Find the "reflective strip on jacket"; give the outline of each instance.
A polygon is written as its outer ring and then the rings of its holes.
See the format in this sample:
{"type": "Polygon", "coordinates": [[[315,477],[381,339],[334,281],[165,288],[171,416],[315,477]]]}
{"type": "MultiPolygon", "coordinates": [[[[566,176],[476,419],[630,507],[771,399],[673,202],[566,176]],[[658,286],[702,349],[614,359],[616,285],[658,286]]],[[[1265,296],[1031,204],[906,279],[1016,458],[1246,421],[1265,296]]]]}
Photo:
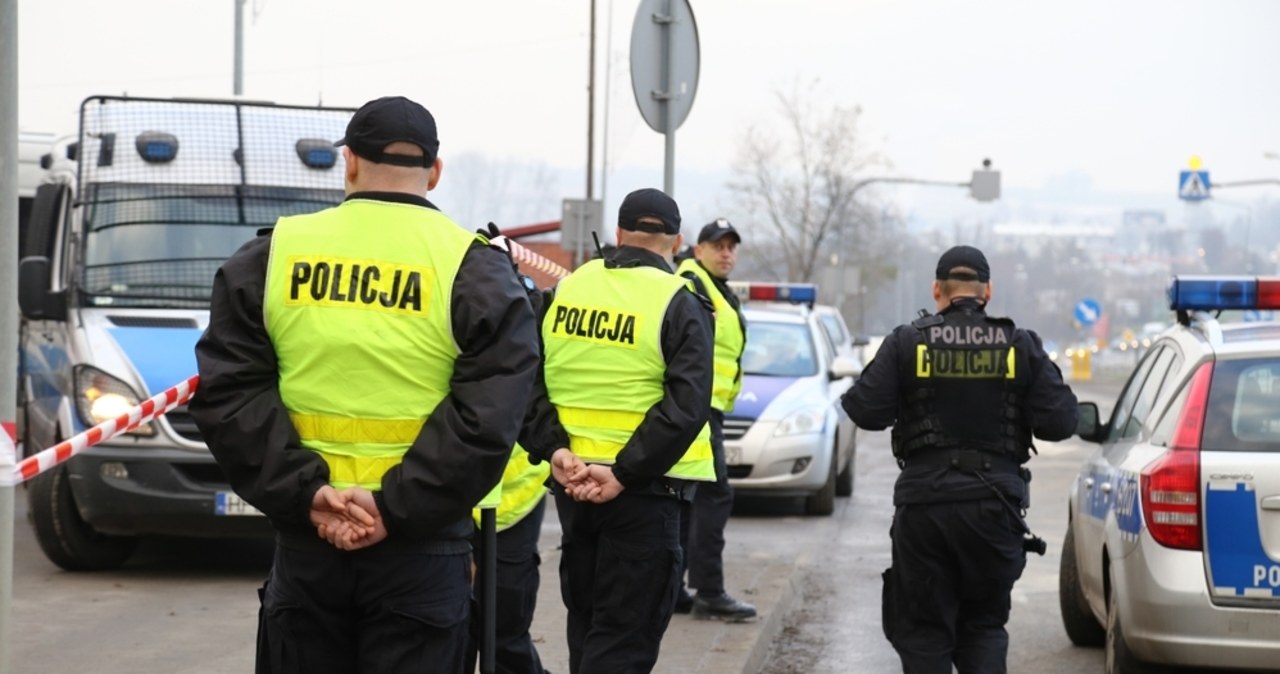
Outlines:
{"type": "Polygon", "coordinates": [[[273,232],[263,318],[278,358],[280,394],[305,447],[319,453],[327,463],[334,488],[356,486],[380,490],[383,473],[399,463],[427,419],[447,393],[459,350],[452,333],[451,308],[453,282],[465,254],[477,238],[437,211],[415,205],[355,199],[314,214],[281,218],[273,232]]]}
{"type": "MultiPolygon", "coordinates": [[[[651,408],[662,399],[666,366],[660,343],[663,317],[674,295],[689,284],[687,280],[653,267],[606,268],[600,259],[590,261],[559,283],[542,326],[545,348],[545,378],[550,401],[556,407],[560,421],[570,437],[570,449],[585,462],[613,463],[651,408]]],[[[705,423],[691,446],[665,475],[692,480],[715,480],[709,428],[705,423]]]]}
{"type": "MultiPolygon", "coordinates": [[[[530,464],[528,452],[517,443],[506,466],[500,483],[501,495],[497,508],[496,519],[497,531],[502,531],[516,524],[532,511],[545,496],[547,489],[545,483],[550,474],[550,463],[545,461],[536,465],[530,464]]],[[[480,507],[473,510],[473,519],[478,527],[480,524],[480,507]]]]}

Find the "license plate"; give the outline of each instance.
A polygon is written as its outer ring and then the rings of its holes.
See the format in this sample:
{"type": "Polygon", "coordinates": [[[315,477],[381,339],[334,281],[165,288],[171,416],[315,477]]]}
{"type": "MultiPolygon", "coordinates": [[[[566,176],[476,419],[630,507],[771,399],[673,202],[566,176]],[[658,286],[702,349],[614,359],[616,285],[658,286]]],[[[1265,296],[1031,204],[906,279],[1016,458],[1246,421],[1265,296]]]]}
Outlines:
{"type": "Polygon", "coordinates": [[[727,465],[737,465],[742,464],[742,448],[738,446],[725,445],[725,461],[727,465]]]}
{"type": "Polygon", "coordinates": [[[219,516],[263,516],[263,513],[245,501],[233,492],[218,492],[216,495],[215,508],[215,514],[219,516]]]}

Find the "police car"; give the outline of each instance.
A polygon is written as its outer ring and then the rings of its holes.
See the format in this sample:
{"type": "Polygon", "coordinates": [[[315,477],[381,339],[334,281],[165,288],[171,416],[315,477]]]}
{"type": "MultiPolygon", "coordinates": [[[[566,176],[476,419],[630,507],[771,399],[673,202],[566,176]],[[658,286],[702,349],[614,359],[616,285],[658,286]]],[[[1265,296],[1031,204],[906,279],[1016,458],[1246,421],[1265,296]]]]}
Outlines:
{"type": "Polygon", "coordinates": [[[1280,322],[1228,322],[1221,312],[1280,308],[1280,278],[1182,276],[1172,279],[1168,295],[1178,323],[1154,339],[1122,390],[1108,421],[1101,420],[1095,403],[1081,403],[1080,438],[1099,444],[1074,480],[1060,570],[1060,605],[1066,632],[1076,645],[1105,645],[1107,673],[1146,672],[1151,664],[1225,668],[1244,671],[1280,671],[1280,322]]]}
{"type": "Polygon", "coordinates": [[[834,498],[852,495],[856,429],[840,407],[839,399],[863,368],[854,355],[840,355],[841,346],[822,325],[822,316],[813,306],[817,288],[810,284],[730,284],[744,301],[747,336],[742,362],[744,374],[742,390],[725,420],[725,450],[729,480],[736,492],[747,494],[805,498],[806,513],[829,516],[834,510],[834,498]]]}

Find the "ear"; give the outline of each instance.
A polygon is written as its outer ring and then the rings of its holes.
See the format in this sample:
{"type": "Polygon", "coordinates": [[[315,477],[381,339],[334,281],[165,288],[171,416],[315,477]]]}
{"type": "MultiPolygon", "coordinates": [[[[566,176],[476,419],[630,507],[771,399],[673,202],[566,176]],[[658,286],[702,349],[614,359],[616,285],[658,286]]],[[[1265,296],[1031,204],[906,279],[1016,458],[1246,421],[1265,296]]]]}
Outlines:
{"type": "Polygon", "coordinates": [[[349,147],[344,145],[342,148],[342,152],[344,160],[345,171],[344,178],[347,183],[354,183],[359,173],[358,158],[355,154],[349,147]]]}
{"type": "Polygon", "coordinates": [[[932,296],[935,302],[941,302],[942,298],[942,293],[941,286],[940,282],[935,280],[932,284],[932,296]]]}
{"type": "Polygon", "coordinates": [[[441,176],[443,168],[443,162],[441,158],[437,157],[434,161],[432,168],[431,166],[428,184],[428,192],[435,188],[441,176]]]}
{"type": "Polygon", "coordinates": [[[683,235],[678,233],[675,237],[674,244],[672,251],[673,256],[677,255],[681,250],[683,246],[683,235]]]}
{"type": "Polygon", "coordinates": [[[983,299],[985,304],[989,304],[992,296],[993,283],[989,281],[985,286],[983,299]]]}
{"type": "Polygon", "coordinates": [[[625,239],[624,230],[620,227],[615,227],[615,240],[617,245],[620,246],[625,245],[625,239]]]}

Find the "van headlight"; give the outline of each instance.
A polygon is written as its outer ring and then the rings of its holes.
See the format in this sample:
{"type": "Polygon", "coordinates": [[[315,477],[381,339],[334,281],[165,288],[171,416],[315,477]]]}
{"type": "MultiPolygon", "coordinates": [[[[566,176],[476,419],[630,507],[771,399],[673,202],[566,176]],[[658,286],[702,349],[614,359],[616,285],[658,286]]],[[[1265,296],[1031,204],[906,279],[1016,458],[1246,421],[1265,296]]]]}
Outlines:
{"type": "Polygon", "coordinates": [[[825,410],[800,410],[785,417],[778,425],[774,433],[775,436],[785,436],[820,432],[824,429],[825,417],[825,410]]]}
{"type": "MultiPolygon", "coordinates": [[[[75,373],[76,408],[81,420],[85,425],[91,427],[124,414],[140,403],[139,397],[131,387],[121,380],[91,366],[78,366],[75,373]]],[[[144,423],[126,433],[130,435],[153,436],[157,433],[150,423],[144,423]]]]}

